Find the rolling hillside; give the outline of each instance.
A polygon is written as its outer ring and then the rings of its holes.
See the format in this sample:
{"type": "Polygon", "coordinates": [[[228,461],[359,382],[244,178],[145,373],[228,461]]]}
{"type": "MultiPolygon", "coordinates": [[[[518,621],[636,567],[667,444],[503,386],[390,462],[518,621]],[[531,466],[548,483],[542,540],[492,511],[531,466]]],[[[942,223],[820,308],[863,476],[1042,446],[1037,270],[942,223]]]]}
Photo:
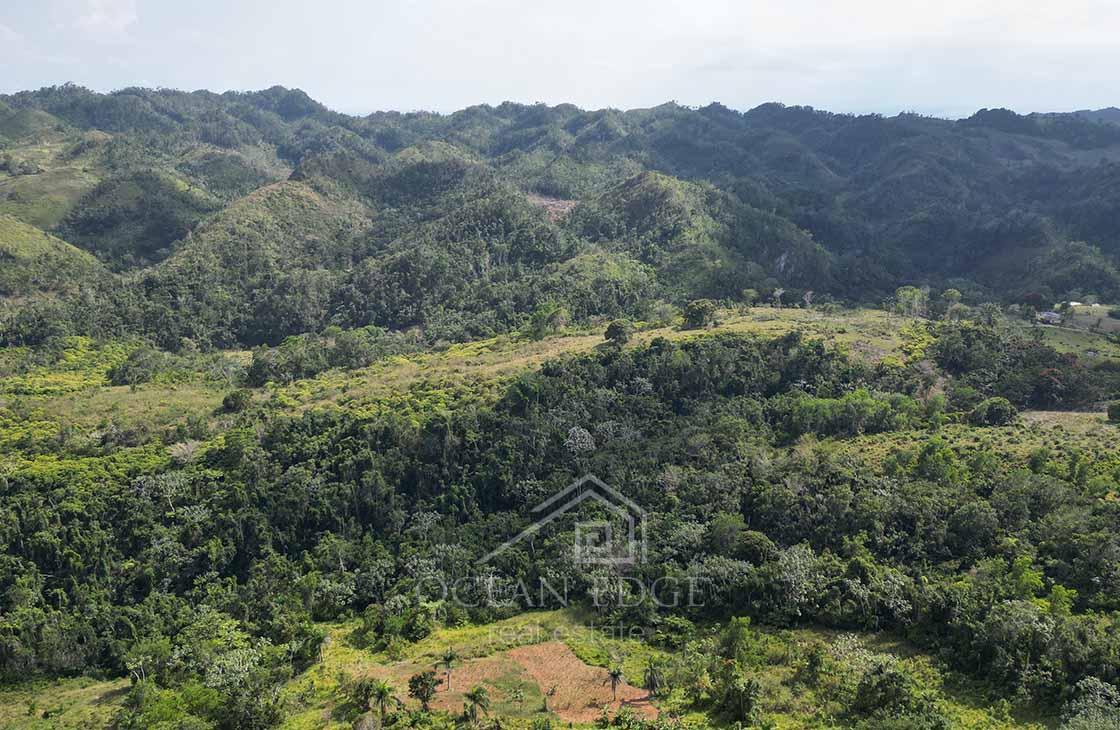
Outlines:
{"type": "Polygon", "coordinates": [[[22,297],[44,293],[74,293],[84,288],[97,286],[107,273],[96,259],[64,241],[9,216],[0,215],[0,297],[22,297]]]}

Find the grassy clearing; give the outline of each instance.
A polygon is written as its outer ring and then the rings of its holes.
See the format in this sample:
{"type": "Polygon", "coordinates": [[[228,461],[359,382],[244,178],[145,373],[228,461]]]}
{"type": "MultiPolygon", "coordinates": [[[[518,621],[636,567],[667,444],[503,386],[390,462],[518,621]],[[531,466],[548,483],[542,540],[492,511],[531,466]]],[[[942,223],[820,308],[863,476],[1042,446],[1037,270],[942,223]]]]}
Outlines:
{"type": "Polygon", "coordinates": [[[129,682],[125,679],[105,681],[82,677],[84,678],[35,681],[13,687],[0,687],[0,726],[8,730],[73,730],[107,727],[119,709],[128,690],[129,682]]]}
{"type": "Polygon", "coordinates": [[[993,468],[1002,473],[1026,467],[1033,453],[1046,449],[1052,468],[1060,471],[1074,464],[1087,464],[1087,479],[1098,477],[1113,485],[1101,495],[1106,498],[1120,498],[1115,483],[1120,461],[1116,446],[1117,431],[1115,425],[1108,423],[1104,413],[1045,411],[1026,411],[1015,422],[1006,426],[980,428],[966,424],[948,424],[935,433],[928,430],[897,431],[822,442],[824,448],[860,461],[871,471],[882,472],[885,460],[895,451],[919,449],[935,435],[945,441],[963,464],[978,468],[993,468]]]}
{"type": "MultiPolygon", "coordinates": [[[[227,419],[217,412],[230,386],[202,372],[176,372],[175,377],[135,386],[110,386],[105,374],[137,344],[115,343],[99,346],[76,337],[57,363],[20,368],[28,352],[15,348],[0,351],[0,450],[73,429],[86,434],[109,427],[141,430],[155,437],[186,425],[190,417],[202,418],[211,432],[219,432],[227,419]]],[[[357,414],[374,415],[390,410],[420,420],[431,414],[498,397],[510,380],[550,360],[586,354],[606,345],[601,327],[566,332],[535,341],[512,335],[453,345],[441,351],[387,357],[363,369],[331,371],[286,385],[272,384],[258,391],[252,401],[276,413],[293,413],[322,408],[344,408],[357,414]]],[[[645,326],[638,330],[629,346],[640,347],[661,336],[674,341],[734,332],[773,338],[797,330],[867,360],[902,362],[920,355],[926,343],[909,321],[879,310],[861,309],[828,313],[803,309],[758,307],[722,312],[719,324],[707,330],[683,330],[676,326],[645,326]]],[[[1113,435],[1100,414],[1059,413],[1048,416],[1026,416],[1016,425],[1000,429],[976,429],[961,425],[949,425],[942,433],[963,449],[988,448],[1022,459],[1042,445],[1064,452],[1072,447],[1105,458],[1113,435]]],[[[912,446],[929,437],[925,431],[892,433],[846,440],[837,447],[879,460],[896,448],[912,446]]],[[[1059,335],[1104,340],[1099,334],[1042,328],[1059,335]]],[[[252,358],[248,352],[224,353],[246,367],[252,358]]],[[[1084,352],[1085,341],[1071,344],[1084,352]]]]}
{"type": "MultiPolygon", "coordinates": [[[[570,681],[561,673],[557,690],[549,708],[561,712],[560,722],[576,716],[575,727],[592,727],[595,713],[582,705],[569,709],[563,702],[593,695],[610,700],[609,685],[599,679],[611,665],[622,664],[630,695],[640,695],[644,669],[650,659],[666,661],[673,655],[638,638],[594,628],[594,615],[572,609],[527,613],[489,625],[442,629],[408,647],[396,659],[353,647],[348,639],[357,622],[331,623],[322,661],[291,681],[284,692],[294,711],[283,728],[347,728],[347,708],[341,704],[340,686],[353,677],[373,676],[389,680],[409,707],[417,704],[406,697],[408,675],[431,668],[444,677],[440,657],[449,646],[462,657],[452,673],[452,690],[441,687],[433,706],[456,713],[462,708],[462,693],[479,683],[487,687],[494,701],[492,716],[501,717],[504,726],[523,727],[543,710],[544,693],[553,688],[534,683],[534,675],[546,676],[552,662],[561,667],[570,664],[554,647],[566,645],[587,667],[572,666],[570,681]]],[[[1012,715],[1005,706],[992,702],[984,685],[941,668],[936,661],[898,637],[887,634],[854,634],[811,628],[791,630],[761,629],[757,632],[757,657],[751,673],[762,685],[762,716],[783,730],[803,730],[835,723],[855,688],[860,672],[876,663],[894,663],[920,681],[957,728],[992,730],[1039,729],[1052,724],[1052,718],[1012,715]],[[806,657],[814,647],[822,647],[829,658],[820,680],[811,683],[802,675],[806,657]]],[[[724,724],[691,705],[680,687],[655,703],[659,712],[679,717],[686,725],[702,721],[724,724]]]]}
{"type": "MultiPolygon", "coordinates": [[[[297,411],[332,405],[360,411],[388,408],[417,412],[447,407],[460,401],[464,390],[483,399],[500,391],[506,381],[549,360],[588,353],[606,345],[601,328],[564,333],[537,341],[508,336],[455,345],[441,352],[389,357],[359,371],[333,371],[285,386],[272,386],[272,397],[281,407],[297,411]]],[[[856,356],[874,360],[890,357],[905,359],[905,321],[878,310],[853,310],[830,314],[802,309],[753,308],[724,313],[718,326],[705,330],[683,330],[676,326],[645,328],[635,334],[630,347],[640,347],[659,337],[678,340],[728,333],[753,334],[763,337],[779,336],[797,330],[845,349],[856,356]]]]}
{"type": "Polygon", "coordinates": [[[1120,318],[1114,318],[1109,315],[1110,311],[1120,310],[1120,304],[1101,304],[1099,305],[1081,305],[1071,308],[1066,317],[1066,322],[1069,326],[1104,333],[1120,333],[1120,318]]]}
{"type": "Polygon", "coordinates": [[[0,213],[6,214],[45,230],[54,228],[78,202],[84,194],[95,187],[101,178],[79,166],[65,166],[32,175],[0,177],[0,213]]]}

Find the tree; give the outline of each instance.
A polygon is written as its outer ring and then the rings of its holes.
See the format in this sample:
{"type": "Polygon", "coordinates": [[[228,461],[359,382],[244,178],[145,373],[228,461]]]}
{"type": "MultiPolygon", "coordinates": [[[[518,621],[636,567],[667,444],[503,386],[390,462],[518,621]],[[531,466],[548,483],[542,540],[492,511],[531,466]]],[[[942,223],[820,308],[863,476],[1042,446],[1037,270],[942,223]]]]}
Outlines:
{"type": "Polygon", "coordinates": [[[719,512],[714,517],[709,527],[708,542],[709,549],[712,554],[730,557],[738,557],[746,528],[746,524],[742,515],[738,513],[719,512]]]}
{"type": "Polygon", "coordinates": [[[1078,682],[1074,689],[1074,696],[1067,703],[1063,710],[1064,723],[1061,730],[1113,730],[1120,726],[1120,689],[1095,677],[1088,677],[1078,682]]]}
{"type": "Polygon", "coordinates": [[[715,302],[709,299],[701,299],[688,302],[684,311],[685,327],[691,329],[700,329],[708,327],[713,323],[717,309],[715,302]]]}
{"type": "Polygon", "coordinates": [[[388,706],[397,700],[394,688],[387,682],[383,680],[374,681],[370,690],[370,701],[378,707],[380,717],[383,727],[386,719],[388,706]]]}
{"type": "Polygon", "coordinates": [[[466,714],[473,724],[477,724],[480,712],[484,714],[488,714],[491,704],[487,690],[482,686],[476,686],[469,691],[464,696],[466,704],[466,714]]]}
{"type": "Polygon", "coordinates": [[[761,685],[754,679],[746,675],[736,663],[728,672],[722,688],[722,709],[729,715],[732,720],[739,722],[750,722],[753,718],[758,700],[761,694],[761,685]]]}
{"type": "Polygon", "coordinates": [[[967,562],[975,561],[989,552],[998,537],[1000,525],[998,515],[992,506],[985,500],[980,499],[963,505],[951,514],[947,524],[946,535],[948,544],[954,556],[967,562]]]}
{"type": "Polygon", "coordinates": [[[661,664],[652,656],[648,658],[643,677],[645,689],[648,690],[651,696],[658,696],[665,688],[665,679],[663,670],[661,664]]]}
{"type": "Polygon", "coordinates": [[[368,711],[372,709],[372,704],[375,684],[375,680],[369,677],[363,677],[351,683],[347,690],[347,694],[352,702],[358,706],[363,711],[368,711]]]}
{"type": "Polygon", "coordinates": [[[605,332],[605,339],[616,345],[621,346],[626,344],[631,340],[633,332],[633,327],[628,321],[615,319],[609,324],[605,332]]]}
{"type": "Polygon", "coordinates": [[[453,648],[448,647],[441,658],[441,662],[445,669],[446,681],[446,688],[448,692],[451,688],[451,681],[453,668],[460,657],[453,648]]]}
{"type": "Polygon", "coordinates": [[[568,310],[552,299],[541,303],[531,315],[525,331],[526,335],[532,339],[540,339],[563,328],[568,324],[570,317],[568,310]]]}
{"type": "Polygon", "coordinates": [[[980,305],[976,311],[977,320],[982,324],[990,327],[994,326],[1002,319],[1003,315],[1002,311],[999,305],[991,302],[985,302],[980,305]]]}
{"type": "Polygon", "coordinates": [[[623,671],[621,667],[615,664],[608,672],[608,680],[611,686],[613,701],[617,701],[617,689],[623,681],[623,671]]]}
{"type": "Polygon", "coordinates": [[[222,406],[224,411],[231,413],[241,412],[248,406],[251,401],[251,393],[243,388],[229,393],[223,398],[222,406]]]}
{"type": "Polygon", "coordinates": [[[436,673],[430,670],[426,670],[410,677],[409,682],[409,695],[420,702],[423,711],[428,712],[430,708],[430,703],[436,693],[439,683],[436,673]]]}
{"type": "Polygon", "coordinates": [[[523,687],[517,686],[512,689],[510,693],[510,699],[517,705],[519,709],[523,707],[525,696],[525,691],[523,687]]]}
{"type": "Polygon", "coordinates": [[[1120,423],[1120,401],[1114,401],[1109,404],[1107,410],[1107,417],[1109,422],[1114,423],[1120,423]]]}
{"type": "Polygon", "coordinates": [[[903,316],[918,317],[925,316],[928,304],[928,291],[914,286],[902,286],[895,291],[894,304],[896,311],[903,316]]]}
{"type": "Polygon", "coordinates": [[[972,410],[969,415],[969,420],[973,425],[982,426],[999,426],[1008,424],[1014,421],[1016,416],[1016,409],[1006,398],[994,397],[983,401],[972,410]]]}
{"type": "Polygon", "coordinates": [[[757,649],[758,641],[756,634],[751,628],[751,617],[744,616],[742,617],[733,617],[727,625],[720,638],[719,653],[724,658],[737,663],[741,666],[745,666],[750,663],[757,649]]]}
{"type": "Polygon", "coordinates": [[[865,716],[877,715],[896,716],[906,714],[918,708],[918,701],[915,683],[909,676],[892,665],[880,664],[864,675],[858,684],[852,708],[855,713],[865,716]]]}

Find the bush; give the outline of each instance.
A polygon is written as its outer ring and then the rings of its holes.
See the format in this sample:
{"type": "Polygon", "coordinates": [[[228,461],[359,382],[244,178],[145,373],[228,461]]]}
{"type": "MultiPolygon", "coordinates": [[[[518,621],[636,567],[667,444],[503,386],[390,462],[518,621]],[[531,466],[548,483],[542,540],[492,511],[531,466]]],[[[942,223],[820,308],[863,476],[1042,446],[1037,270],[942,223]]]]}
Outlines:
{"type": "Polygon", "coordinates": [[[704,328],[714,323],[717,308],[715,302],[709,299],[700,299],[688,302],[685,308],[684,313],[685,324],[686,328],[695,329],[704,328]]]}
{"type": "Polygon", "coordinates": [[[633,329],[630,323],[624,320],[614,320],[608,326],[605,332],[605,339],[617,345],[625,345],[632,338],[633,329]]]}
{"type": "Polygon", "coordinates": [[[222,403],[223,410],[230,413],[235,413],[243,411],[249,405],[251,398],[251,394],[248,390],[240,389],[231,392],[224,397],[222,403]]]}
{"type": "Polygon", "coordinates": [[[969,413],[969,420],[973,425],[982,426],[997,426],[1009,424],[1015,419],[1017,412],[1015,408],[1006,398],[998,397],[992,397],[981,402],[969,413]]]}
{"type": "Polygon", "coordinates": [[[108,370],[107,376],[112,385],[118,386],[143,384],[149,382],[157,375],[170,369],[175,364],[172,356],[149,347],[142,347],[135,350],[121,363],[108,370]]]}

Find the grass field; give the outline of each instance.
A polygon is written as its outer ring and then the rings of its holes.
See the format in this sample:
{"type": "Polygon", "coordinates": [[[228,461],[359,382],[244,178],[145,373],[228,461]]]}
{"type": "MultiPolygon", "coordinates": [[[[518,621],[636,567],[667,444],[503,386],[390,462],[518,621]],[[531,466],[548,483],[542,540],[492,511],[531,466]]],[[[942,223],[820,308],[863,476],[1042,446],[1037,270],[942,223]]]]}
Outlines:
{"type": "MultiPolygon", "coordinates": [[[[134,386],[111,386],[107,378],[108,371],[140,343],[98,344],[76,337],[57,363],[19,367],[27,352],[16,349],[0,350],[0,424],[0,452],[26,442],[29,430],[39,435],[66,432],[88,434],[109,428],[136,429],[158,437],[201,417],[208,430],[216,434],[229,419],[219,409],[231,386],[207,372],[177,372],[174,377],[134,386]]],[[[601,328],[568,331],[536,341],[512,335],[453,345],[441,351],[386,357],[363,369],[329,371],[309,379],[257,389],[252,402],[275,413],[293,413],[322,408],[343,408],[355,413],[375,414],[389,409],[418,418],[472,401],[486,401],[498,396],[511,379],[550,360],[589,353],[606,345],[601,328]]],[[[659,337],[676,340],[742,332],[771,338],[797,330],[866,360],[902,362],[921,353],[922,335],[908,320],[870,309],[825,313],[813,310],[760,307],[722,312],[719,324],[707,330],[685,330],[677,326],[647,326],[636,332],[629,347],[640,347],[659,337]]],[[[1021,458],[1043,445],[1061,453],[1072,448],[1104,458],[1114,431],[1099,413],[1026,414],[1016,425],[998,429],[975,429],[962,425],[948,425],[942,434],[964,450],[989,448],[1021,458]]],[[[842,445],[873,459],[928,438],[925,431],[892,433],[852,440],[842,445]]],[[[1041,327],[1048,337],[1069,339],[1068,347],[1083,353],[1086,348],[1112,346],[1101,334],[1041,327]]],[[[252,359],[249,352],[223,352],[223,356],[246,367],[252,359]]]]}
{"type": "Polygon", "coordinates": [[[118,679],[105,681],[82,677],[73,679],[39,680],[14,687],[0,687],[0,726],[7,730],[82,730],[108,727],[119,708],[129,687],[128,679],[118,679]]]}
{"type": "Polygon", "coordinates": [[[103,175],[97,160],[99,147],[108,139],[108,135],[92,133],[83,136],[85,152],[76,152],[73,136],[54,131],[41,131],[14,142],[4,151],[18,161],[33,164],[37,170],[34,174],[16,175],[0,174],[0,214],[7,214],[45,230],[51,229],[58,225],[84,194],[95,187],[103,175]]]}

